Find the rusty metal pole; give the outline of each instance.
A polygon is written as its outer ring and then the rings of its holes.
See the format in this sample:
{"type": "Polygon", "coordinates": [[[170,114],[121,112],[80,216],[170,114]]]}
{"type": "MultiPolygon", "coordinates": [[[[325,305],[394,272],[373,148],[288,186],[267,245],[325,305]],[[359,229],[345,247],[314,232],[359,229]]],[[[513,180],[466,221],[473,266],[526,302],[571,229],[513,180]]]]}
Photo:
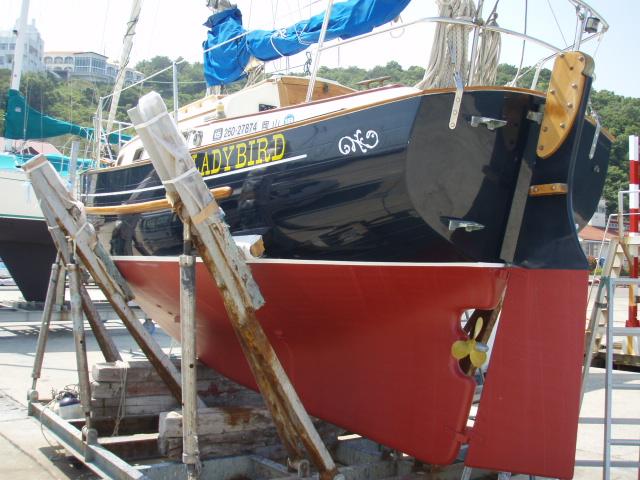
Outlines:
{"type": "Polygon", "coordinates": [[[195,271],[196,259],[192,252],[192,246],[189,222],[185,222],[183,227],[184,231],[184,249],[180,259],[180,311],[181,333],[181,384],[182,388],[183,448],[182,460],[187,468],[187,479],[192,480],[199,479],[201,468],[197,431],[197,388],[196,347],[195,294],[196,282],[195,271]]]}

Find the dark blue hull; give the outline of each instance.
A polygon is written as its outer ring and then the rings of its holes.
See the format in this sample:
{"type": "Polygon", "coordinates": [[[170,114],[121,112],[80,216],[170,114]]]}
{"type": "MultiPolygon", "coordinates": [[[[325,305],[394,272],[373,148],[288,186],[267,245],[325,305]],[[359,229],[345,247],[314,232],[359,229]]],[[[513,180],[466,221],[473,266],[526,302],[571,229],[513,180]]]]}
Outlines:
{"type": "MultiPolygon", "coordinates": [[[[611,140],[600,134],[594,159],[587,158],[595,128],[590,122],[579,121],[565,145],[552,157],[543,161],[535,156],[540,125],[526,117],[544,104],[544,97],[524,90],[499,88],[466,90],[457,128],[448,128],[453,96],[450,92],[426,93],[324,118],[248,136],[239,141],[220,143],[193,151],[194,159],[209,188],[231,186],[234,195],[220,203],[233,234],[262,234],[268,257],[296,259],[437,262],[508,262],[538,268],[586,268],[586,263],[577,243],[575,223],[585,224],[595,210],[606,174],[611,140]],[[532,170],[532,184],[567,183],[569,194],[532,198],[517,181],[524,167],[532,170]],[[472,116],[506,120],[506,125],[495,130],[472,125],[472,116]],[[514,223],[511,206],[526,201],[525,215],[514,223]],[[459,221],[472,222],[477,228],[454,228],[459,221]]],[[[117,216],[89,216],[112,255],[179,255],[182,247],[182,224],[174,213],[166,212],[117,216]]],[[[161,198],[166,194],[149,162],[124,167],[91,171],[83,175],[84,202],[90,206],[129,204],[161,198]]]]}

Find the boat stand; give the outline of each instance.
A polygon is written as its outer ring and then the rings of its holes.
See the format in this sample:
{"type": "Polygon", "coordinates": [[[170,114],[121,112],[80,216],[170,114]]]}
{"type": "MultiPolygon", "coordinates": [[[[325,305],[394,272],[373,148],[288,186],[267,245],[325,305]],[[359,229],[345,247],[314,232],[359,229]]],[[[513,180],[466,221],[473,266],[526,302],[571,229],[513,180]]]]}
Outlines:
{"type": "MultiPolygon", "coordinates": [[[[255,316],[255,312],[264,302],[241,253],[219,215],[216,202],[200,177],[186,176],[195,186],[174,178],[174,188],[166,188],[173,196],[173,204],[179,198],[182,206],[179,210],[185,224],[185,253],[181,258],[181,309],[183,336],[183,373],[181,377],[176,368],[138,321],[128,304],[133,295],[109,256],[98,242],[95,233],[87,220],[82,204],[76,201],[43,156],[33,159],[25,166],[59,252],[51,282],[34,367],[32,388],[29,394],[31,412],[36,413],[38,396],[36,388],[40,373],[51,315],[50,311],[58,288],[59,263],[63,261],[70,275],[72,313],[81,399],[85,422],[82,439],[85,463],[100,457],[94,447],[98,433],[91,428],[90,390],[82,314],[83,307],[107,361],[117,361],[121,357],[94,310],[78,275],[77,257],[90,273],[175,398],[183,403],[184,415],[184,444],[183,463],[187,465],[188,478],[197,478],[201,469],[198,453],[197,428],[197,407],[204,407],[204,403],[196,397],[195,350],[195,259],[191,254],[191,224],[195,234],[193,241],[221,290],[231,319],[284,446],[289,453],[288,468],[308,472],[308,462],[302,448],[306,449],[322,479],[343,478],[307,414],[268,340],[255,316]],[[201,195],[188,195],[190,188],[201,195]]],[[[192,167],[176,161],[181,175],[192,167]]],[[[181,138],[174,124],[170,122],[175,138],[181,138]]],[[[161,177],[166,178],[169,172],[159,167],[161,177]]],[[[185,145],[185,158],[192,162],[185,145]]],[[[51,425],[60,425],[50,417],[51,425]]],[[[165,155],[166,160],[173,161],[173,157],[165,155]]],[[[73,440],[70,436],[67,443],[72,444],[73,440]]],[[[161,108],[166,110],[160,99],[161,108]]]]}
{"type": "MultiPolygon", "coordinates": [[[[104,478],[136,479],[205,478],[278,478],[291,479],[311,476],[311,467],[301,450],[300,443],[312,452],[311,458],[319,472],[317,478],[384,479],[410,476],[414,472],[423,479],[426,472],[442,479],[460,478],[464,466],[462,460],[443,468],[427,466],[363,438],[344,438],[337,442],[334,454],[341,466],[339,471],[288,380],[271,347],[255,319],[254,306],[262,302],[259,292],[249,276],[237,277],[245,262],[235,245],[218,253],[185,227],[185,253],[181,258],[182,374],[178,373],[174,364],[163,354],[153,357],[160,349],[132,313],[127,303],[131,297],[126,283],[119,275],[109,256],[101,251],[92,229],[86,222],[82,206],[71,197],[53,169],[43,160],[33,159],[27,167],[59,253],[52,272],[32,376],[32,388],[29,393],[29,413],[41,421],[64,448],[93,471],[104,478]],[[200,461],[196,426],[201,399],[197,399],[194,314],[195,262],[191,244],[196,245],[203,256],[212,262],[231,250],[239,269],[231,272],[233,292],[239,295],[242,317],[236,317],[236,326],[248,357],[256,372],[267,406],[280,412],[272,417],[288,454],[287,463],[279,463],[269,459],[267,453],[228,456],[200,461]],[[108,437],[116,420],[100,418],[89,399],[99,386],[89,384],[82,310],[86,316],[108,364],[126,371],[130,368],[121,358],[84,288],[79,273],[80,263],[89,270],[111,303],[149,358],[159,382],[164,381],[165,389],[175,396],[177,375],[181,375],[177,399],[183,405],[182,462],[140,463],[139,458],[159,457],[158,444],[159,434],[149,430],[150,421],[157,427],[159,417],[124,415],[120,428],[125,434],[119,437],[108,437]],[[43,361],[52,308],[59,290],[63,269],[69,273],[71,304],[83,419],[65,420],[48,407],[48,402],[38,400],[37,384],[43,361]],[[243,289],[251,284],[252,293],[243,289]]],[[[198,217],[186,212],[185,225],[197,224],[198,217]]],[[[224,236],[229,232],[218,220],[212,227],[224,236]]],[[[486,473],[474,470],[474,478],[480,478],[486,473]]]]}
{"type": "MultiPolygon", "coordinates": [[[[184,223],[186,254],[192,242],[220,290],[228,315],[260,390],[272,416],[282,442],[289,454],[289,465],[298,470],[306,458],[303,446],[318,471],[321,479],[343,478],[317,432],[254,313],[265,303],[240,250],[236,246],[214,198],[196,168],[182,136],[166,110],[165,104],[156,92],[143,97],[136,108],[130,110],[129,114],[163,184],[170,202],[184,223]]],[[[193,304],[193,273],[184,269],[193,264],[193,258],[185,255],[181,259],[181,286],[189,286],[190,294],[181,289],[181,302],[193,304]]],[[[185,455],[190,458],[194,454],[193,447],[185,441],[185,455]]],[[[185,420],[195,423],[196,419],[185,416],[185,420]]],[[[192,309],[186,317],[191,317],[192,309]]]]}

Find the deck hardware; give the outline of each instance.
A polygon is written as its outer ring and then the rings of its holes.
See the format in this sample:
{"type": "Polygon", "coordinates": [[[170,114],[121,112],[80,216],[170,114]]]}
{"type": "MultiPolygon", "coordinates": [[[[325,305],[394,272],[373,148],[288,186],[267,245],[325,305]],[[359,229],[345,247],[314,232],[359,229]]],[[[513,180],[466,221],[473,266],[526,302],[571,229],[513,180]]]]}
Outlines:
{"type": "Polygon", "coordinates": [[[541,124],[544,116],[544,111],[537,111],[539,112],[533,111],[529,111],[526,118],[536,123],[541,124]]]}
{"type": "Polygon", "coordinates": [[[472,116],[470,121],[471,127],[477,127],[481,125],[486,126],[488,130],[493,131],[499,128],[503,127],[507,125],[507,121],[488,117],[476,116],[472,116]]]}
{"type": "Polygon", "coordinates": [[[564,183],[551,183],[549,184],[532,185],[529,189],[529,196],[532,197],[548,196],[555,195],[563,195],[568,193],[568,185],[564,183]]]}
{"type": "Polygon", "coordinates": [[[449,42],[449,48],[451,63],[455,69],[454,76],[454,81],[456,89],[451,114],[449,124],[449,129],[454,129],[456,128],[461,106],[462,98],[464,91],[464,85],[460,71],[456,67],[457,56],[455,47],[453,46],[452,42],[449,42]]]}
{"type": "Polygon", "coordinates": [[[447,218],[448,222],[448,227],[450,231],[454,231],[461,228],[468,232],[476,231],[484,229],[484,225],[477,222],[459,219],[447,218]]]}
{"type": "Polygon", "coordinates": [[[589,159],[591,160],[594,158],[598,142],[599,136],[601,132],[602,126],[600,120],[600,116],[596,113],[594,116],[596,124],[593,141],[592,142],[589,154],[589,159]]]}
{"type": "Polygon", "coordinates": [[[598,17],[596,17],[590,16],[592,17],[587,17],[584,24],[584,32],[592,34],[597,32],[600,25],[601,21],[598,17]]]}

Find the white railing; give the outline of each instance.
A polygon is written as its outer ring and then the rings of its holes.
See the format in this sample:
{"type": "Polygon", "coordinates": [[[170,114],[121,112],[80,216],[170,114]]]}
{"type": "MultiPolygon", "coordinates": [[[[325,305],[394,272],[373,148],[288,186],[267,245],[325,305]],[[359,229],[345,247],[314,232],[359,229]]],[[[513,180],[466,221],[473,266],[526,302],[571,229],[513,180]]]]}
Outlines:
{"type": "MultiPolygon", "coordinates": [[[[601,15],[583,0],[566,0],[576,8],[576,33],[573,44],[569,46],[557,46],[531,35],[493,25],[486,25],[481,16],[484,0],[478,0],[478,6],[474,18],[426,17],[376,30],[359,36],[325,45],[324,40],[334,0],[327,0],[327,6],[319,43],[315,49],[315,55],[306,98],[307,102],[311,100],[319,66],[321,53],[336,48],[375,36],[419,25],[440,23],[465,26],[473,30],[472,53],[468,71],[472,71],[478,37],[482,31],[496,32],[540,46],[550,51],[549,55],[535,63],[536,69],[530,89],[536,88],[540,72],[545,64],[561,53],[577,49],[583,44],[602,37],[609,30],[609,25],[601,15]],[[595,32],[588,22],[593,19],[597,19],[595,32]]],[[[136,82],[130,84],[117,91],[120,93],[140,85],[172,69],[173,99],[173,117],[177,119],[179,107],[179,87],[177,66],[187,61],[182,59],[136,82]]],[[[102,151],[100,144],[102,138],[107,138],[107,132],[103,131],[103,112],[106,101],[114,97],[115,92],[99,99],[98,108],[95,119],[96,129],[100,134],[95,136],[97,140],[94,150],[94,158],[99,161],[102,151]]],[[[249,31],[206,49],[203,53],[212,51],[246,36],[249,31]]],[[[120,122],[119,128],[108,134],[121,133],[132,125],[120,122]]],[[[518,73],[514,81],[524,76],[530,69],[518,73]]],[[[467,74],[463,78],[470,78],[467,74]]]]}

